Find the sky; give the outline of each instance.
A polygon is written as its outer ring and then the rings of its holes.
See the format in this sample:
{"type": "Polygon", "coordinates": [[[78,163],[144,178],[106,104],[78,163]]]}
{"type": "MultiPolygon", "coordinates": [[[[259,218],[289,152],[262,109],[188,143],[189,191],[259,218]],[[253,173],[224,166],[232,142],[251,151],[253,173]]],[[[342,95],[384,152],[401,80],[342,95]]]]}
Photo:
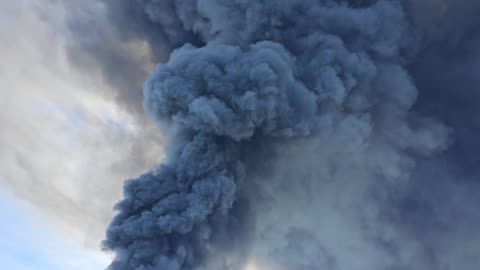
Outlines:
{"type": "MultiPolygon", "coordinates": [[[[67,2],[36,0],[0,1],[0,57],[2,61],[0,68],[1,113],[0,144],[0,208],[4,213],[0,219],[0,265],[5,269],[47,269],[51,270],[102,269],[106,268],[108,256],[100,251],[100,243],[104,236],[104,229],[112,216],[114,202],[120,198],[122,181],[151,167],[162,158],[162,139],[154,126],[139,113],[119,103],[110,83],[93,67],[87,68],[72,64],[72,44],[80,39],[72,40],[73,31],[68,24],[67,2]],[[132,156],[136,162],[125,162],[132,156]]],[[[132,83],[136,88],[141,97],[141,84],[132,83]]],[[[88,13],[88,9],[78,8],[77,12],[88,13]]],[[[142,108],[140,100],[135,106],[142,108]]],[[[95,7],[91,10],[102,11],[95,7]]]]}
{"type": "Polygon", "coordinates": [[[73,241],[63,234],[53,229],[39,212],[39,210],[34,207],[29,203],[18,199],[12,194],[5,191],[0,191],[0,209],[3,209],[2,219],[0,221],[0,233],[2,241],[0,243],[0,261],[4,269],[29,270],[45,270],[66,269],[70,270],[93,269],[104,269],[108,261],[109,257],[92,249],[88,249],[80,243],[73,241]]]}

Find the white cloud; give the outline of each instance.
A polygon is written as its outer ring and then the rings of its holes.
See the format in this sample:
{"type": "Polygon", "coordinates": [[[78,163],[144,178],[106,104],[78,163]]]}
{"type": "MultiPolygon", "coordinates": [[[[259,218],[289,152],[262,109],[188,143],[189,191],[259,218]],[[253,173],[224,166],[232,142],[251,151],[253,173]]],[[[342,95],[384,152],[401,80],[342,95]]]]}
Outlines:
{"type": "Polygon", "coordinates": [[[0,66],[1,115],[0,146],[0,187],[12,190],[16,195],[35,205],[47,215],[50,222],[84,244],[97,248],[105,227],[112,215],[112,205],[120,197],[122,181],[129,177],[134,177],[162,159],[162,139],[157,128],[145,119],[140,119],[123,110],[104,90],[111,87],[96,76],[90,77],[82,74],[69,64],[65,46],[68,41],[63,19],[65,14],[61,5],[53,1],[20,0],[0,2],[0,58],[2,62],[0,66]]]}

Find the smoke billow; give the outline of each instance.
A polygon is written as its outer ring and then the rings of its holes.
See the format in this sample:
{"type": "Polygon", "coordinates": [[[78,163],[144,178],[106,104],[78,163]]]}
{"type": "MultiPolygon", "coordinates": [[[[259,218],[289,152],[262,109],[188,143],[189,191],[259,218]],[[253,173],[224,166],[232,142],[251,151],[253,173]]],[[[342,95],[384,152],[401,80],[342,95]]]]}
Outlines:
{"type": "Polygon", "coordinates": [[[110,270],[184,269],[372,269],[475,269],[477,244],[468,238],[480,220],[473,209],[475,184],[470,178],[457,175],[467,151],[455,136],[470,142],[472,134],[465,129],[474,124],[474,118],[458,123],[454,122],[473,112],[475,100],[450,89],[458,79],[445,62],[437,66],[434,61],[454,61],[438,58],[445,50],[455,52],[468,34],[455,31],[456,27],[466,28],[471,22],[467,20],[448,22],[444,18],[448,12],[458,13],[464,6],[442,1],[425,1],[424,5],[396,0],[299,0],[293,1],[221,0],[107,1],[112,20],[125,38],[146,40],[164,63],[157,66],[144,84],[144,106],[146,113],[162,127],[167,139],[167,159],[155,170],[125,183],[123,200],[116,205],[118,212],[108,229],[104,247],[117,253],[110,270]],[[451,34],[431,27],[439,19],[458,37],[453,44],[437,47],[434,41],[447,39],[451,34]],[[450,96],[469,108],[449,108],[450,96]],[[433,79],[424,73],[450,75],[433,79]],[[421,9],[433,12],[424,17],[419,16],[421,9]],[[425,9],[428,4],[439,8],[425,9]]]}

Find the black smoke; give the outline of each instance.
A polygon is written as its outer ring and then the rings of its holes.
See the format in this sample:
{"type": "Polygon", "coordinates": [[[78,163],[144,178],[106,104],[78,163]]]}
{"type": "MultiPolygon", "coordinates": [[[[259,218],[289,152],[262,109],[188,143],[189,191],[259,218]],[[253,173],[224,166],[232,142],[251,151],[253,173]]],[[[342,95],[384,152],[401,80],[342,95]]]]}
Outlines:
{"type": "Polygon", "coordinates": [[[247,0],[172,0],[168,1],[142,0],[136,1],[105,1],[110,18],[121,40],[139,39],[148,42],[160,63],[144,83],[144,107],[147,114],[161,126],[168,140],[167,159],[156,170],[126,182],[123,200],[116,205],[118,212],[108,229],[104,247],[117,253],[110,270],[185,269],[244,269],[254,262],[257,268],[274,269],[474,269],[478,266],[478,227],[480,220],[475,207],[478,203],[476,140],[480,127],[475,117],[477,111],[476,72],[478,53],[475,11],[480,7],[474,1],[326,0],[289,0],[269,1],[247,0]]]}

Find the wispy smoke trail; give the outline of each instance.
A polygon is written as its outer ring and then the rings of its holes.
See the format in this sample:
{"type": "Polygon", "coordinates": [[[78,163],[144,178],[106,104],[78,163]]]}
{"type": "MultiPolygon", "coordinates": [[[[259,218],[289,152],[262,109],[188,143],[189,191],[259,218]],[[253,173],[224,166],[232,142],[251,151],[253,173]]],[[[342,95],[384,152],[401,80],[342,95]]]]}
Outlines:
{"type": "MultiPolygon", "coordinates": [[[[449,177],[450,169],[448,158],[451,130],[420,95],[420,102],[416,104],[419,93],[408,69],[413,69],[415,81],[423,66],[414,56],[430,38],[428,22],[415,19],[417,6],[398,0],[317,0],[277,1],[237,0],[231,1],[208,0],[146,1],[107,1],[114,20],[123,30],[126,38],[144,38],[167,61],[154,69],[144,86],[144,106],[147,114],[161,125],[168,138],[167,160],[159,168],[125,184],[124,199],[115,206],[118,212],[108,229],[104,247],[117,253],[110,270],[186,269],[243,269],[251,261],[270,269],[448,269],[462,261],[461,269],[474,269],[474,260],[467,261],[455,239],[468,225],[477,224],[478,219],[471,219],[451,230],[437,227],[450,224],[439,220],[433,215],[456,207],[440,201],[448,188],[458,196],[469,193],[463,188],[456,187],[449,177]],[[168,57],[163,56],[178,46],[168,57]],[[124,12],[133,9],[133,16],[124,12]]],[[[477,216],[467,210],[459,216],[477,216]]]]}

